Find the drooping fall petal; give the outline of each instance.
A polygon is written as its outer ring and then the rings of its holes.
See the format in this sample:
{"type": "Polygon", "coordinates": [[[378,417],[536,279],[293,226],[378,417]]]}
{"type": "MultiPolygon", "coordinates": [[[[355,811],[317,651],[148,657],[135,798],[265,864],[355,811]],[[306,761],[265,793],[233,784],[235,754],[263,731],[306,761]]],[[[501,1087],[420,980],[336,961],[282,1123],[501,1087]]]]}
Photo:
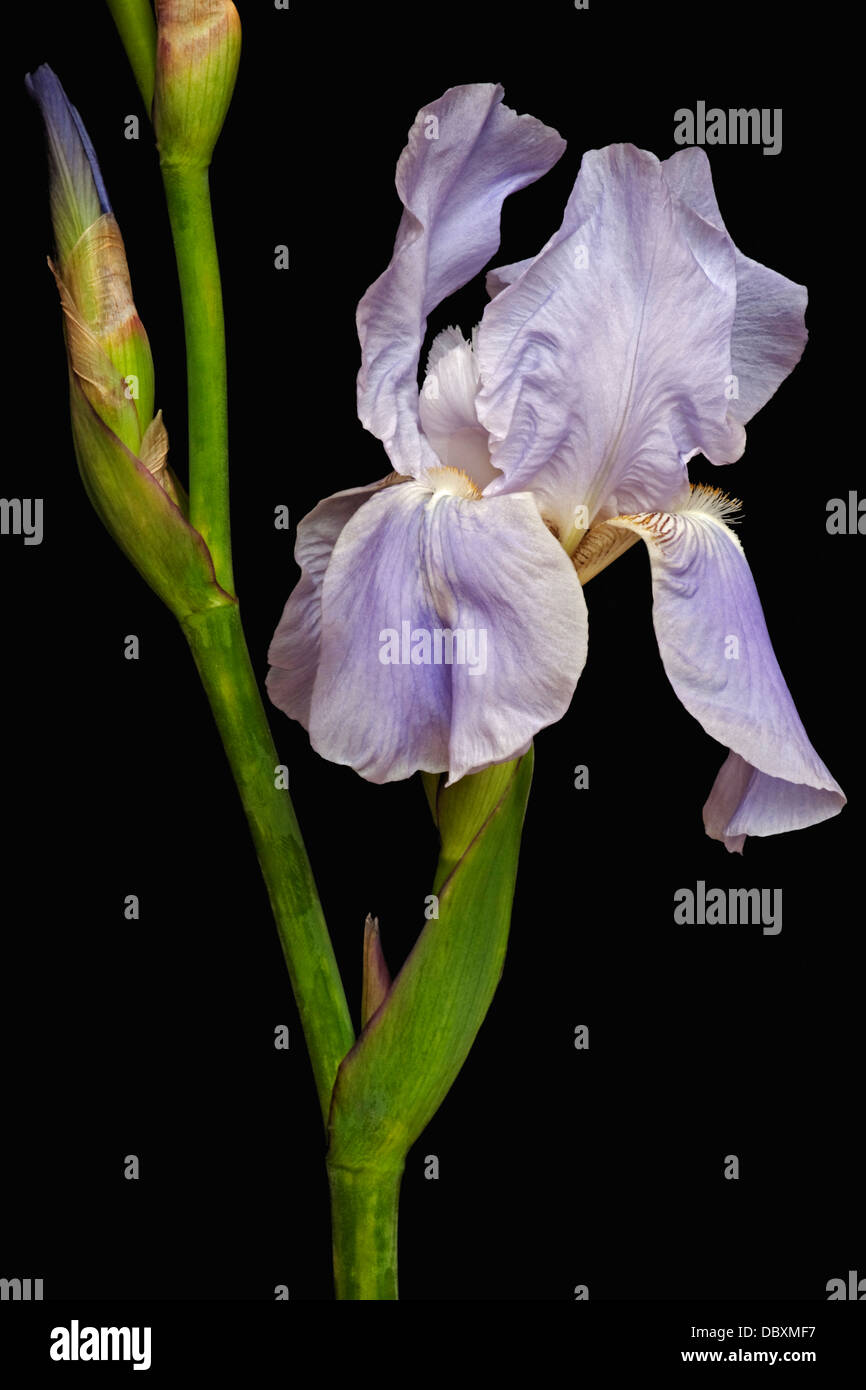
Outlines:
{"type": "Polygon", "coordinates": [[[705,809],[705,825],[711,837],[723,839],[729,849],[740,850],[746,835],[769,835],[820,822],[840,812],[846,798],[809,741],[773,651],[757,591],[739,539],[727,524],[731,505],[712,489],[695,488],[685,509],[675,514],[657,512],[614,519],[609,525],[637,531],[647,543],[652,573],[654,625],[666,673],[680,700],[710,736],[731,750],[705,809]]]}
{"type": "Polygon", "coordinates": [[[543,523],[530,496],[518,495],[491,500],[440,494],[412,481],[375,492],[342,528],[323,578],[321,597],[321,646],[310,708],[309,731],[313,747],[329,760],[352,766],[370,781],[383,782],[407,777],[417,770],[449,771],[451,782],[474,770],[519,755],[539,729],[561,717],[569,702],[586,655],[586,613],[580,586],[570,561],[543,523]]]}
{"type": "Polygon", "coordinates": [[[355,512],[382,483],[376,483],[335,494],[319,503],[298,525],[294,556],[302,571],[301,578],[288,598],[268,651],[269,672],[265,683],[272,703],[309,729],[311,700],[321,651],[322,607],[321,597],[324,575],[340,532],[355,512]]]}

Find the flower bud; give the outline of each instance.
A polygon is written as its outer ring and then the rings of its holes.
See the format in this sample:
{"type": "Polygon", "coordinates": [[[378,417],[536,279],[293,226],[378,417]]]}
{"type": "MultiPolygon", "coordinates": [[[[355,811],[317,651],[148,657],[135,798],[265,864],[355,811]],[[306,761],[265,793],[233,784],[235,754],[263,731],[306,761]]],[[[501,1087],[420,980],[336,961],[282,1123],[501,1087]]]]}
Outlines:
{"type": "Polygon", "coordinates": [[[363,944],[363,959],[361,1025],[362,1029],[384,1001],[391,986],[391,978],[384,956],[381,944],[378,919],[368,914],[365,921],[363,944]]]}
{"type": "Polygon", "coordinates": [[[207,167],[231,100],[240,58],[241,32],[239,16],[232,0],[157,0],[157,46],[153,120],[162,164],[177,166],[207,167]]]}
{"type": "Polygon", "coordinates": [[[79,469],[91,502],[110,533],[162,599],[178,616],[230,600],[215,583],[212,561],[202,538],[187,523],[182,490],[167,466],[168,439],[160,412],[154,415],[154,369],[147,335],[135,308],[122,237],[111,208],[93,148],[79,116],[52,70],[44,65],[26,79],[27,87],[39,106],[45,125],[49,152],[51,213],[56,247],[56,262],[49,261],[61,298],[68,360],[73,437],[79,469]]]}

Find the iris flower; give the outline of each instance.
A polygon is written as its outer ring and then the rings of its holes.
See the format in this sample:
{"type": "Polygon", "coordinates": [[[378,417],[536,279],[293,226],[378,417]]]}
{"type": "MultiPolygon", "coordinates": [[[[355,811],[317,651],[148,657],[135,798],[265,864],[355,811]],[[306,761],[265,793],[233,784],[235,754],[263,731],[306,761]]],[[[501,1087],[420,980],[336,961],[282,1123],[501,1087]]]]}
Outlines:
{"type": "Polygon", "coordinates": [[[739,253],[724,227],[704,151],[689,147],[665,161],[625,143],[586,153],[560,227],[535,257],[488,273],[490,301],[470,340],[451,327],[434,340],[419,393],[418,364],[429,312],[480,271],[498,249],[501,203],[552,167],[565,147],[557,132],[502,105],[502,87],[481,83],[453,88],[418,114],[397,167],[396,184],[404,209],[391,262],[362,298],[356,317],[363,359],[357,385],[359,419],[383,444],[393,471],[377,482],[328,496],[299,524],[295,555],[302,572],[271,642],[268,688],[272,702],[305,726],[318,753],[380,784],[417,771],[448,772],[449,782],[525,752],[535,733],[564,715],[587,657],[586,582],[640,538],[650,553],[656,635],[667,675],[684,706],[728,752],[703,811],[707,833],[739,851],[746,837],[800,828],[838,813],[846,799],[807,738],[773,652],[753,579],[731,521],[738,505],[716,489],[689,485],[687,463],[700,452],[715,466],[736,461],[745,448],[745,426],[792,370],[804,348],[806,289],[739,253]],[[484,634],[484,667],[461,659],[455,634],[484,634]]]}

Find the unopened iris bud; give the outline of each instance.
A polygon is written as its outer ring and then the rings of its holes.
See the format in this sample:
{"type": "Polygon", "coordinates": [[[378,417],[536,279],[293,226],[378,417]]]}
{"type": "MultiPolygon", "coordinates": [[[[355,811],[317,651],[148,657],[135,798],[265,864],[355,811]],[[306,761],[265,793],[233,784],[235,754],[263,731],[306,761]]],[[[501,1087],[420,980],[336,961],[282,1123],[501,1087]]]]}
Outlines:
{"type": "Polygon", "coordinates": [[[50,200],[57,259],[48,262],[57,282],[63,312],[69,371],[72,427],[77,461],[87,493],[107,529],[154,589],[178,616],[228,600],[215,584],[211,559],[202,539],[185,520],[183,493],[167,466],[168,439],[160,411],[154,415],[154,368],[147,335],[135,308],[123,242],[87,132],[53,71],[45,64],[25,80],[40,109],[47,133],[50,173],[50,200]]]}
{"type": "Polygon", "coordinates": [[[157,0],[157,47],[153,118],[161,162],[165,165],[207,167],[231,101],[239,63],[241,40],[240,18],[232,0],[157,0]]]}
{"type": "MultiPolygon", "coordinates": [[[[165,432],[160,420],[154,420],[154,369],[147,335],[135,308],[122,236],[111,208],[94,151],[76,109],[71,105],[53,71],[44,65],[26,82],[41,109],[48,138],[51,207],[56,243],[56,262],[48,261],[56,280],[63,309],[70,369],[76,384],[100,418],[133,453],[139,454],[146,436],[165,432]]],[[[164,461],[156,476],[165,486],[164,461]]]]}

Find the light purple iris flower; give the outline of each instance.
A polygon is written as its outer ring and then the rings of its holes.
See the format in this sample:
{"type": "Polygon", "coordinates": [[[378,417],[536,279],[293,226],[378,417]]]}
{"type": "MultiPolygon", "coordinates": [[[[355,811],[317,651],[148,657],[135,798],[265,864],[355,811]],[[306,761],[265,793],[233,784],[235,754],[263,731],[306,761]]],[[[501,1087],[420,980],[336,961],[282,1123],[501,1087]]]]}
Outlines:
{"type": "Polygon", "coordinates": [[[565,714],[587,655],[587,613],[582,584],[641,537],[650,551],[656,632],[666,672],[683,704],[729,752],[703,810],[707,832],[739,851],[747,834],[765,835],[812,824],[839,812],[846,798],[808,741],[779,669],[742,547],[727,523],[735,506],[714,489],[689,486],[686,463],[699,451],[715,465],[735,461],[745,449],[745,425],[796,365],[805,344],[805,289],[740,254],[724,228],[703,150],[688,148],[665,161],[627,144],[586,153],[560,228],[534,258],[488,273],[489,303],[470,343],[454,328],[435,339],[420,395],[416,371],[429,312],[482,269],[498,247],[502,201],[549,170],[565,149],[557,132],[502,105],[499,85],[454,87],[417,115],[395,177],[404,210],[390,264],[363,297],[356,316],[363,357],[357,395],[360,421],[385,444],[394,472],[382,481],[327,497],[299,524],[295,554],[302,571],[270,646],[268,691],[274,703],[306,727],[317,752],[378,784],[425,771],[448,771],[450,781],[524,752],[536,733],[565,714]]]}

